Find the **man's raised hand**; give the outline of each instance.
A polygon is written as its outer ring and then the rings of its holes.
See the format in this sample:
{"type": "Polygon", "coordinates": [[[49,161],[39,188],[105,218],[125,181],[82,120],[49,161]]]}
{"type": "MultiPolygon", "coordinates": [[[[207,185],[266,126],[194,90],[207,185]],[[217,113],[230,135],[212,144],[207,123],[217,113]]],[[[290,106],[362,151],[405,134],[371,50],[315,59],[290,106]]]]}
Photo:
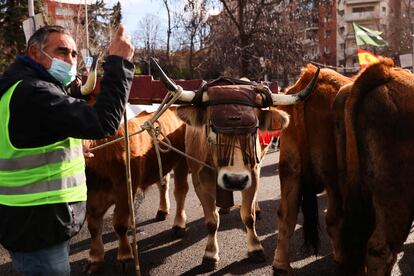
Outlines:
{"type": "Polygon", "coordinates": [[[109,54],[111,55],[115,55],[120,56],[130,61],[132,60],[134,52],[134,48],[131,42],[131,38],[130,35],[126,34],[124,25],[120,24],[118,29],[109,46],[109,54]]]}

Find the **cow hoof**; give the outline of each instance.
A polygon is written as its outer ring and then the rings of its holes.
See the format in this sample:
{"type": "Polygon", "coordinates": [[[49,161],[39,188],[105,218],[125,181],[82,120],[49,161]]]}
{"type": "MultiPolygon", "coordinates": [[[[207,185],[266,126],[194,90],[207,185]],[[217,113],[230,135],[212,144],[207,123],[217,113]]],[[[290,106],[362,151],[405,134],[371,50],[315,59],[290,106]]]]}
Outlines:
{"type": "Polygon", "coordinates": [[[289,265],[289,268],[277,268],[273,266],[273,275],[276,276],[291,276],[295,275],[293,274],[293,270],[289,265]]]}
{"type": "Polygon", "coordinates": [[[163,210],[158,210],[158,211],[155,218],[156,221],[162,221],[166,220],[168,216],[168,212],[162,211],[163,210]]]}
{"type": "Polygon", "coordinates": [[[102,262],[92,262],[88,261],[83,268],[82,272],[91,275],[98,273],[100,273],[103,271],[103,267],[104,263],[102,262]]]}
{"type": "Polygon", "coordinates": [[[134,259],[124,259],[122,260],[118,260],[117,265],[118,269],[123,273],[125,273],[135,271],[135,264],[134,259]]]}
{"type": "Polygon", "coordinates": [[[265,255],[263,250],[254,250],[256,251],[248,252],[248,256],[249,260],[255,263],[261,263],[266,261],[265,255]]]}
{"type": "Polygon", "coordinates": [[[203,267],[206,272],[211,271],[213,271],[217,269],[218,265],[218,261],[214,259],[205,257],[203,257],[202,264],[203,267]]]}
{"type": "Polygon", "coordinates": [[[172,232],[172,237],[175,239],[180,239],[184,237],[186,230],[185,228],[182,228],[176,225],[174,227],[173,225],[172,232]]]}

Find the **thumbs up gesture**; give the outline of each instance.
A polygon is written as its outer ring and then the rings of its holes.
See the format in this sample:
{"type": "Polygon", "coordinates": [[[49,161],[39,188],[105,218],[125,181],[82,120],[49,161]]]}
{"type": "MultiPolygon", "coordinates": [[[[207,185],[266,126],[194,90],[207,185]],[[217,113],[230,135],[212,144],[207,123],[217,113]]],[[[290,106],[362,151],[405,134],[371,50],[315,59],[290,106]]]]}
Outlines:
{"type": "Polygon", "coordinates": [[[131,38],[130,35],[126,34],[124,25],[122,24],[121,23],[109,46],[109,54],[112,55],[116,55],[128,60],[131,61],[134,53],[134,48],[131,42],[131,38]]]}

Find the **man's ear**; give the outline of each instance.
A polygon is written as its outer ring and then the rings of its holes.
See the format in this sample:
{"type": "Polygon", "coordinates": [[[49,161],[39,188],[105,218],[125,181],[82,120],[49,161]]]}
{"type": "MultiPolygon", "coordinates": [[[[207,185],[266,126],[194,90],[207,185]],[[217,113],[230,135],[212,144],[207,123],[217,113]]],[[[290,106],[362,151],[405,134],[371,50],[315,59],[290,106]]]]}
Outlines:
{"type": "Polygon", "coordinates": [[[31,45],[30,45],[27,51],[27,55],[34,60],[38,62],[40,58],[41,54],[41,52],[38,46],[39,45],[33,44],[31,45]]]}

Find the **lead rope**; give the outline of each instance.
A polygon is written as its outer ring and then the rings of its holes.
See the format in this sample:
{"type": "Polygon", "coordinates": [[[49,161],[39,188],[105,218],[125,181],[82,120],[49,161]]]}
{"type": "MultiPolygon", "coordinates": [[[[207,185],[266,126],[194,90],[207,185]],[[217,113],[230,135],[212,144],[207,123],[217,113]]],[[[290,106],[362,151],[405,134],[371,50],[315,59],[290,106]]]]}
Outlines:
{"type": "Polygon", "coordinates": [[[124,112],[124,118],[125,138],[126,159],[125,163],[126,163],[125,169],[126,167],[126,177],[128,196],[128,204],[130,211],[130,223],[132,228],[133,236],[132,234],[133,242],[133,249],[135,268],[135,272],[136,276],[141,276],[138,255],[138,245],[136,235],[135,210],[133,202],[134,202],[133,194],[132,189],[131,175],[130,162],[130,149],[129,145],[128,124],[126,112],[124,112]]]}
{"type": "Polygon", "coordinates": [[[178,86],[178,91],[169,91],[158,108],[153,117],[144,123],[140,128],[147,130],[150,135],[151,135],[157,156],[159,166],[160,184],[163,186],[165,181],[163,177],[162,164],[161,156],[160,155],[160,151],[164,153],[168,152],[171,149],[182,155],[199,163],[213,170],[214,172],[215,168],[209,165],[204,162],[193,157],[177,149],[171,145],[171,141],[163,134],[162,130],[162,126],[157,121],[159,117],[175,102],[179,99],[183,90],[181,86],[178,86]],[[163,149],[159,147],[159,142],[168,148],[167,149],[163,149]],[[158,135],[164,138],[166,142],[157,139],[158,135]],[[159,127],[155,128],[154,125],[157,122],[159,127]]]}
{"type": "Polygon", "coordinates": [[[165,138],[168,144],[171,145],[170,140],[162,132],[162,128],[158,121],[158,119],[174,102],[178,100],[182,92],[181,86],[176,92],[168,91],[167,95],[164,98],[157,110],[154,114],[152,118],[147,121],[140,127],[148,132],[152,139],[155,150],[157,156],[159,172],[160,179],[160,183],[163,187],[166,183],[166,181],[163,177],[163,173],[161,156],[160,152],[165,153],[169,151],[169,148],[165,149],[160,149],[159,143],[158,136],[165,138]],[[153,127],[156,122],[158,125],[157,127],[153,127]]]}

